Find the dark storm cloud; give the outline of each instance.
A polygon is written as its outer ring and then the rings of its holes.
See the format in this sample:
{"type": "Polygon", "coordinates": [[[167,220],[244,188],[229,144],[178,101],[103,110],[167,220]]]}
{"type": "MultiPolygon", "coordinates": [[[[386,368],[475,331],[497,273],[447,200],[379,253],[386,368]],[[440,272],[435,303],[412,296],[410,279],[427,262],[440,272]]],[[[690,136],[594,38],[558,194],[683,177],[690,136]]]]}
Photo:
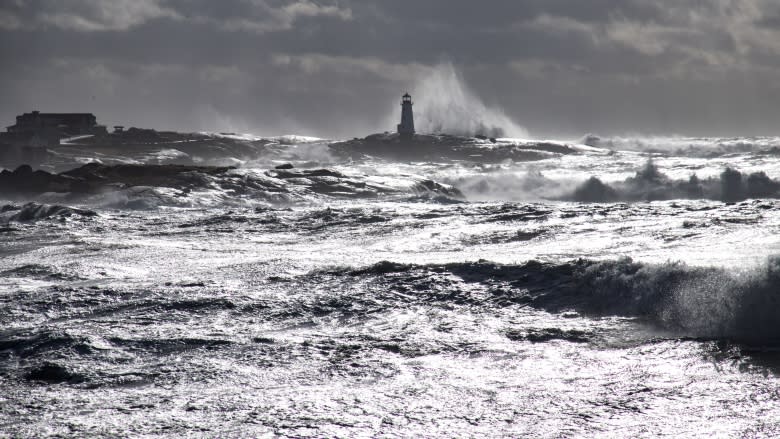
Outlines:
{"type": "Polygon", "coordinates": [[[735,134],[770,133],[777,126],[780,92],[780,5],[772,0],[496,0],[488,2],[461,0],[331,0],[241,0],[227,1],[193,0],[6,0],[0,3],[0,54],[4,60],[0,75],[0,118],[10,124],[15,114],[34,108],[62,111],[76,109],[96,112],[102,121],[177,129],[228,129],[275,133],[292,131],[333,136],[359,135],[371,130],[386,129],[386,114],[396,110],[396,96],[430,74],[441,61],[453,62],[476,93],[536,133],[552,134],[644,132],[648,133],[735,134]]]}

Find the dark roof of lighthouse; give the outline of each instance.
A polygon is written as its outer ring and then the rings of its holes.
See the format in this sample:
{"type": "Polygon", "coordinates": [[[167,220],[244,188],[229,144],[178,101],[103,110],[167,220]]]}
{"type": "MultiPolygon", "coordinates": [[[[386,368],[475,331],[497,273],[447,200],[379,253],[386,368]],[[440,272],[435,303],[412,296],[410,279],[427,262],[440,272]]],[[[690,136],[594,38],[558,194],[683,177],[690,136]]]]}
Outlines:
{"type": "Polygon", "coordinates": [[[407,93],[406,93],[401,97],[412,97],[407,93]]]}

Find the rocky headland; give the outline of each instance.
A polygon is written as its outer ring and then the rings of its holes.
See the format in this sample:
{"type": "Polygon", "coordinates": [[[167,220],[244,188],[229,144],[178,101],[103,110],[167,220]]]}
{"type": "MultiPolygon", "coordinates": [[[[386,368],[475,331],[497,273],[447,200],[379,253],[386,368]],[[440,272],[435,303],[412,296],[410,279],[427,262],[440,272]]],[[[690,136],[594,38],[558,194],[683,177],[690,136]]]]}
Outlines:
{"type": "Polygon", "coordinates": [[[407,185],[401,186],[388,184],[364,174],[347,174],[331,169],[297,169],[289,165],[258,172],[242,171],[232,167],[180,165],[105,165],[97,163],[91,163],[69,171],[56,174],[33,169],[28,165],[23,165],[13,171],[0,171],[0,197],[8,199],[29,199],[38,195],[54,193],[61,194],[71,200],[83,199],[96,194],[127,191],[140,188],[168,188],[183,197],[192,192],[205,191],[215,191],[230,197],[277,203],[286,203],[321,197],[349,199],[372,198],[383,196],[420,197],[441,197],[453,200],[463,199],[463,195],[453,187],[425,179],[410,177],[407,185]]]}
{"type": "Polygon", "coordinates": [[[410,137],[403,137],[395,133],[385,133],[329,144],[331,151],[336,155],[358,160],[372,157],[396,160],[413,161],[469,161],[491,163],[507,160],[518,161],[536,161],[579,152],[575,146],[566,144],[540,141],[526,141],[490,138],[484,136],[472,137],[465,137],[442,134],[416,134],[410,137]]]}

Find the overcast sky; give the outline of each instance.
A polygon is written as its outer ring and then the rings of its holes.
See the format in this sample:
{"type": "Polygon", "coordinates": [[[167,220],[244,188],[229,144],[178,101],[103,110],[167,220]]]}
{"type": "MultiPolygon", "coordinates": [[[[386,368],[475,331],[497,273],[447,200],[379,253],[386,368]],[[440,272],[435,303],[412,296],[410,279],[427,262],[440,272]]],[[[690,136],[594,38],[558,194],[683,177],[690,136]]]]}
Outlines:
{"type": "MultiPolygon", "coordinates": [[[[536,137],[576,137],[590,132],[600,134],[760,135],[780,133],[780,0],[291,0],[0,0],[0,124],[11,125],[15,115],[29,110],[95,112],[100,123],[182,130],[212,130],[253,132],[264,135],[293,133],[334,137],[356,136],[391,128],[402,92],[416,90],[449,69],[489,108],[496,108],[536,137]]],[[[453,84],[445,83],[439,93],[421,93],[428,100],[436,99],[453,84]]]]}

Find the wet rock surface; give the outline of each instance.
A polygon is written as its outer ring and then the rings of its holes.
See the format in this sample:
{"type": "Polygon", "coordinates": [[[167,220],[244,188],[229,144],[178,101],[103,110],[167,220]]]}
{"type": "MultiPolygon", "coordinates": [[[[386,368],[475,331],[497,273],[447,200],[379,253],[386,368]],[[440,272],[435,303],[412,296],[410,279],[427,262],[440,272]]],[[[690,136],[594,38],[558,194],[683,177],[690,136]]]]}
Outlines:
{"type": "Polygon", "coordinates": [[[0,172],[0,195],[8,197],[26,197],[46,193],[65,193],[73,197],[145,187],[170,188],[186,193],[199,190],[217,190],[237,196],[253,196],[273,202],[291,202],[317,195],[340,198],[373,198],[384,195],[429,196],[462,199],[463,195],[456,188],[421,178],[411,178],[408,185],[400,187],[373,181],[367,175],[348,175],[332,169],[296,169],[285,167],[260,173],[240,173],[233,167],[221,167],[174,165],[107,165],[92,163],[58,174],[54,174],[39,170],[33,171],[27,164],[14,170],[0,172]]]}
{"type": "Polygon", "coordinates": [[[22,206],[6,205],[0,207],[0,224],[15,222],[28,222],[55,217],[63,219],[67,217],[75,216],[88,217],[96,216],[98,214],[91,210],[74,208],[72,207],[57,205],[49,205],[34,203],[30,202],[22,206]]]}
{"type": "Polygon", "coordinates": [[[404,160],[431,161],[454,161],[461,160],[479,162],[500,162],[505,160],[522,161],[532,161],[576,153],[575,149],[568,145],[558,143],[534,141],[530,142],[507,141],[494,139],[464,137],[448,135],[429,135],[417,134],[410,138],[402,138],[397,134],[374,134],[363,138],[330,144],[331,150],[338,155],[355,159],[370,157],[404,160]]]}
{"type": "Polygon", "coordinates": [[[35,194],[49,192],[91,193],[112,188],[120,188],[134,186],[160,186],[181,188],[205,183],[202,177],[224,174],[233,167],[212,167],[173,165],[123,165],[109,166],[96,163],[90,163],[79,168],[59,174],[55,174],[40,170],[33,171],[29,165],[23,165],[12,171],[0,171],[0,194],[8,195],[21,194],[35,194]]]}
{"type": "Polygon", "coordinates": [[[25,380],[36,382],[50,383],[50,384],[67,382],[72,383],[78,383],[84,380],[80,375],[72,373],[67,368],[52,362],[45,362],[39,366],[33,368],[25,374],[25,380]]]}
{"type": "Polygon", "coordinates": [[[232,162],[255,159],[266,154],[271,154],[280,148],[280,140],[251,137],[244,137],[230,133],[219,134],[203,133],[182,133],[170,131],[158,131],[149,129],[131,128],[121,132],[98,136],[87,137],[65,142],[61,145],[50,149],[54,156],[51,164],[60,169],[72,168],[73,159],[81,157],[98,157],[105,164],[133,163],[199,165],[206,164],[211,165],[232,164],[232,162]]]}

